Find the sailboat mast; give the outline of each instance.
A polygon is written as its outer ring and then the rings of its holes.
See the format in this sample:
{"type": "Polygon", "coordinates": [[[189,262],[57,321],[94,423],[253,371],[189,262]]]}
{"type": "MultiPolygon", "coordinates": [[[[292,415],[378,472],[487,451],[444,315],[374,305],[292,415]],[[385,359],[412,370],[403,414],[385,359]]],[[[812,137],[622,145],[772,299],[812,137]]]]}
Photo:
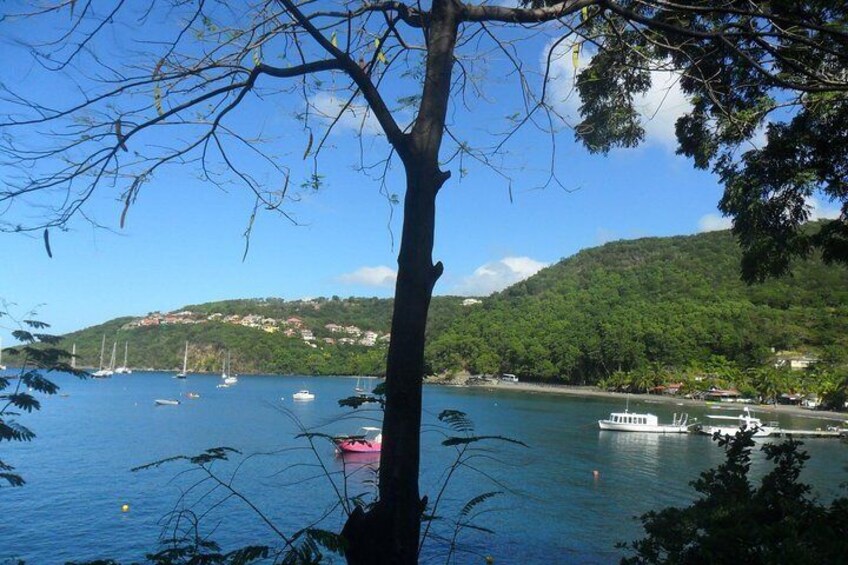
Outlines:
{"type": "Polygon", "coordinates": [[[99,366],[99,370],[103,370],[103,362],[105,346],[105,342],[106,338],[105,333],[102,340],[101,349],[99,366]]]}
{"type": "Polygon", "coordinates": [[[183,369],[183,373],[184,375],[187,371],[187,361],[188,345],[188,341],[186,341],[185,346],[184,360],[183,369]]]}
{"type": "Polygon", "coordinates": [[[117,342],[113,342],[113,349],[111,358],[110,363],[110,370],[114,370],[115,363],[116,357],[116,350],[117,342]]]}
{"type": "Polygon", "coordinates": [[[128,347],[128,342],[129,341],[125,342],[125,356],[123,365],[126,369],[127,365],[128,347]]]}
{"type": "Polygon", "coordinates": [[[75,369],[76,367],[76,345],[74,342],[72,349],[71,363],[71,367],[75,369]]]}

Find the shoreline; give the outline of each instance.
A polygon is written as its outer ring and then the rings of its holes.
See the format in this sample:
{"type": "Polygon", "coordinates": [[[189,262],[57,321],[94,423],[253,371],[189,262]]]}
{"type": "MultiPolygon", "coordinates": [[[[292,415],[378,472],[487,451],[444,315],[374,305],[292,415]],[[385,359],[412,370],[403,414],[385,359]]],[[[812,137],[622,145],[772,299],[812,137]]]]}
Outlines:
{"type": "Polygon", "coordinates": [[[721,402],[707,402],[703,400],[689,399],[676,396],[657,395],[642,393],[630,393],[603,391],[591,386],[548,384],[523,382],[513,383],[508,383],[497,381],[487,381],[481,384],[451,383],[432,381],[424,381],[427,384],[475,390],[492,391],[509,391],[525,393],[534,393],[615,399],[624,399],[629,397],[633,400],[651,403],[696,406],[707,408],[718,406],[729,408],[748,406],[760,413],[781,414],[804,416],[815,419],[830,420],[848,423],[848,413],[829,411],[813,410],[792,405],[769,405],[721,402]]]}

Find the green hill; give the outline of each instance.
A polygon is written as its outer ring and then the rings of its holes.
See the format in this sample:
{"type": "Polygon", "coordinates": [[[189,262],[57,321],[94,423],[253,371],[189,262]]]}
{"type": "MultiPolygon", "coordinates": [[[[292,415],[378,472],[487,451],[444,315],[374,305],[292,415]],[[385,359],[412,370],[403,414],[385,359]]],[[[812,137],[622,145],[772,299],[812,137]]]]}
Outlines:
{"type": "MultiPolygon", "coordinates": [[[[189,343],[189,370],[195,372],[220,372],[223,357],[230,352],[233,370],[240,373],[357,374],[380,374],[384,372],[392,305],[390,299],[334,297],[291,301],[274,298],[230,300],[187,306],[173,313],[151,313],[141,318],[123,317],[65,335],[62,346],[69,350],[75,345],[80,366],[99,367],[102,339],[106,336],[105,365],[109,364],[112,348],[117,347],[117,366],[123,363],[124,343],[128,341],[128,365],[135,368],[181,369],[185,342],[189,343]]],[[[447,327],[462,298],[440,297],[434,300],[431,314],[432,328],[447,327]]]]}
{"type": "Polygon", "coordinates": [[[475,373],[511,372],[530,379],[593,383],[617,370],[630,371],[650,366],[683,367],[722,356],[742,367],[764,364],[775,350],[799,350],[837,358],[848,352],[848,271],[843,267],[827,266],[817,259],[797,263],[791,277],[752,286],[744,285],[739,278],[740,252],[730,232],[715,232],[686,237],[652,238],[611,243],[579,253],[486,300],[480,307],[467,310],[429,343],[428,360],[432,373],[462,369],[475,373]]]}
{"type": "MultiPolygon", "coordinates": [[[[843,359],[848,351],[848,270],[813,260],[797,263],[792,276],[749,287],[739,279],[739,250],[729,232],[715,232],[693,236],[620,241],[585,250],[478,304],[463,306],[463,297],[435,297],[431,306],[426,357],[429,373],[464,370],[474,373],[511,372],[528,379],[592,384],[618,370],[629,371],[657,366],[677,368],[712,362],[720,356],[743,368],[765,364],[776,350],[796,350],[831,359],[843,359]]],[[[124,341],[129,342],[129,365],[173,370],[181,366],[184,343],[189,342],[189,368],[193,371],[219,371],[226,352],[231,352],[233,369],[238,372],[322,374],[382,374],[384,367],[392,304],[391,299],[334,297],[293,301],[272,298],[233,300],[186,306],[181,312],[148,315],[145,319],[121,318],[65,336],[65,348],[75,344],[83,366],[98,366],[102,338],[106,334],[108,359],[113,343],[118,342],[118,365],[122,362],[124,341]]]]}

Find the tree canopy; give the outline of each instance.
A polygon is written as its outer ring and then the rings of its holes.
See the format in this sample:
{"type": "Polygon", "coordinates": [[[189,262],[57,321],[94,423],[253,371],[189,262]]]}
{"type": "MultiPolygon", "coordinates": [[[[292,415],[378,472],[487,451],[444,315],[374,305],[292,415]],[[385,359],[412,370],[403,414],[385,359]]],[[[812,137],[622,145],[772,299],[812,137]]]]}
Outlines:
{"type": "Polygon", "coordinates": [[[241,185],[256,195],[255,211],[267,209],[288,217],[298,186],[291,187],[288,165],[256,143],[262,131],[239,111],[274,100],[299,110],[304,136],[304,157],[313,156],[313,172],[299,185],[303,191],[321,187],[319,157],[327,147],[328,133],[356,109],[363,125],[381,131],[389,145],[381,158],[364,151],[360,168],[382,179],[391,162],[399,161],[405,174],[404,215],[389,353],[379,502],[368,514],[351,517],[348,559],[356,563],[412,563],[417,555],[422,502],[417,483],[425,328],[432,290],[444,267],[432,258],[437,194],[464,159],[497,170],[517,131],[535,126],[548,136],[552,166],[546,184],[559,183],[555,134],[564,124],[548,87],[553,60],[586,51],[592,60],[577,76],[581,118],[573,131],[591,152],[636,145],[645,134],[633,98],[651,85],[651,70],[675,72],[694,109],[676,124],[681,151],[701,167],[712,167],[726,183],[722,208],[735,218],[734,229],[746,250],[742,272],[751,280],[786,271],[790,258],[820,247],[828,260],[846,261],[845,197],[848,36],[845,5],[827,0],[734,1],[710,0],[680,3],[667,0],[532,0],[521,7],[443,0],[422,4],[391,0],[363,3],[272,0],[247,3],[174,0],[107,3],[69,0],[45,4],[20,2],[18,12],[4,15],[4,26],[24,22],[34,71],[19,83],[3,83],[0,150],[7,166],[0,201],[4,231],[41,231],[50,254],[50,229],[66,228],[98,190],[120,195],[120,225],[145,188],[169,166],[194,165],[204,179],[220,186],[241,185]],[[458,138],[451,125],[487,95],[478,71],[493,54],[503,59],[508,78],[519,93],[518,109],[489,142],[458,138]],[[843,205],[843,216],[810,235],[800,229],[809,214],[808,197],[819,191],[843,205]],[[524,43],[544,42],[546,66],[538,75],[525,64],[524,43]],[[335,94],[331,112],[320,112],[316,95],[335,94]],[[755,139],[765,127],[765,145],[755,139]]]}

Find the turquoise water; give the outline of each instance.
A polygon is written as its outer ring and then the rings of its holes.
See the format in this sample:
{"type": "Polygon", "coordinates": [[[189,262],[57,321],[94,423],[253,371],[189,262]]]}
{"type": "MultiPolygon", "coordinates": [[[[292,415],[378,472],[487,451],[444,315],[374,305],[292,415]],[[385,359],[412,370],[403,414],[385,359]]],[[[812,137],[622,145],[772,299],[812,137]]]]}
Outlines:
{"type": "MultiPolygon", "coordinates": [[[[180,454],[192,455],[214,446],[230,446],[243,452],[231,462],[216,462],[211,468],[253,503],[285,535],[324,517],[320,527],[337,531],[344,521],[333,489],[318,461],[331,474],[340,492],[371,497],[373,460],[339,460],[328,442],[317,439],[313,453],[304,439],[295,439],[299,424],[329,434],[353,432],[380,416],[375,411],[339,409],[335,400],[353,394],[356,379],[306,377],[242,376],[237,387],[216,390],[217,376],[193,375],[183,382],[163,373],[138,373],[82,383],[64,375],[57,378],[66,396],[45,398],[42,411],[21,419],[39,435],[31,444],[2,444],[3,459],[15,465],[28,482],[23,489],[0,488],[0,561],[16,556],[37,565],[96,558],[140,560],[170,533],[169,512],[187,508],[202,516],[199,530],[229,549],[249,543],[275,543],[277,536],[246,504],[218,489],[182,461],[135,473],[133,467],[180,454]],[[314,402],[294,403],[290,394],[307,387],[318,396],[314,402]],[[155,398],[183,398],[180,407],[154,406],[155,398]],[[188,391],[200,393],[198,400],[184,397],[188,391]]],[[[474,496],[491,491],[502,492],[478,507],[473,525],[494,530],[494,536],[468,528],[458,535],[457,563],[482,562],[482,556],[492,555],[497,563],[609,563],[621,557],[614,543],[633,539],[641,533],[635,517],[649,510],[690,501],[695,496],[688,484],[698,473],[722,461],[722,453],[706,436],[661,436],[597,431],[596,420],[622,407],[624,401],[496,391],[425,387],[421,491],[434,502],[457,450],[440,445],[447,432],[435,417],[443,409],[463,410],[472,418],[479,434],[508,436],[528,444],[526,448],[501,442],[483,443],[453,475],[441,499],[435,535],[425,545],[422,562],[445,562],[450,540],[459,509],[474,496]]],[[[823,501],[838,495],[848,467],[848,446],[836,440],[808,440],[804,444],[812,457],[804,476],[823,501]]],[[[665,422],[682,407],[631,401],[630,410],[655,412],[665,422]]],[[[781,426],[810,429],[824,424],[815,419],[781,417],[781,426]]],[[[706,410],[686,407],[691,416],[702,418],[706,410]]],[[[762,456],[754,462],[755,472],[762,469],[762,456]]]]}

